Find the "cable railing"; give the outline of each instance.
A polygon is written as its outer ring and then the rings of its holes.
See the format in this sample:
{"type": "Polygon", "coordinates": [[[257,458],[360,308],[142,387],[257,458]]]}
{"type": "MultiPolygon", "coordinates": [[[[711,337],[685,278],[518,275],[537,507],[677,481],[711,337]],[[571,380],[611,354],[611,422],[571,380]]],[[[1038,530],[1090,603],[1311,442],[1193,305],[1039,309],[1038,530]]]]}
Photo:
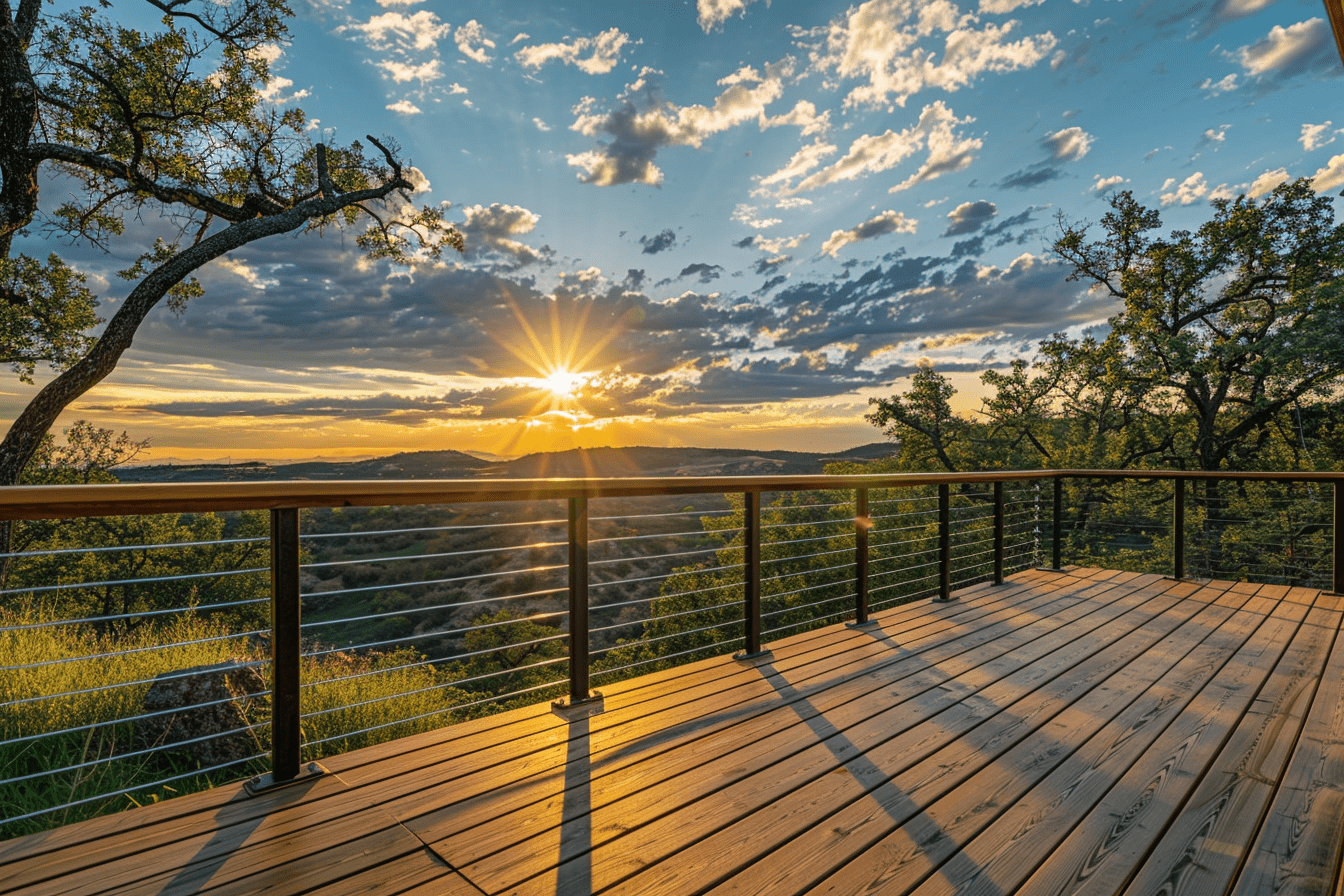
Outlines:
{"type": "Polygon", "coordinates": [[[1235,476],[1036,471],[1010,473],[391,483],[239,483],[181,486],[23,487],[0,491],[0,519],[64,521],[0,558],[0,662],[7,663],[0,685],[0,830],[9,835],[242,777],[258,791],[320,772],[322,757],[507,708],[549,701],[564,716],[602,711],[601,684],[724,653],[749,663],[769,655],[769,642],[830,624],[874,625],[873,613],[916,599],[954,600],[956,590],[1034,566],[1072,562],[1188,575],[1339,584],[1340,477],[1322,474],[1235,476]],[[178,724],[208,716],[209,726],[178,724]]]}

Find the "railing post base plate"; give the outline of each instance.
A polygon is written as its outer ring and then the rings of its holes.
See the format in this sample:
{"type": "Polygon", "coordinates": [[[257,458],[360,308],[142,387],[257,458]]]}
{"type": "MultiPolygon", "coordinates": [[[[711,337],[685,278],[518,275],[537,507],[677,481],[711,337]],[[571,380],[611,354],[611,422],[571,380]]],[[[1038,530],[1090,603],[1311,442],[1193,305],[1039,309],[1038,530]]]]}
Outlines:
{"type": "Polygon", "coordinates": [[[870,619],[863,622],[851,621],[845,623],[845,627],[853,629],[867,629],[875,627],[878,625],[878,620],[870,619]]]}
{"type": "Polygon", "coordinates": [[[945,598],[940,596],[932,598],[932,602],[948,604],[947,603],[957,602],[960,599],[954,595],[945,598]]]}
{"type": "Polygon", "coordinates": [[[569,721],[585,718],[604,712],[604,698],[600,692],[592,691],[586,699],[576,701],[569,697],[565,697],[552,702],[552,712],[569,721]]]}
{"type": "Polygon", "coordinates": [[[244,783],[245,792],[250,796],[257,796],[287,787],[296,784],[307,782],[314,778],[329,774],[328,770],[318,762],[309,762],[302,765],[297,776],[287,780],[276,782],[271,772],[255,776],[244,783]]]}
{"type": "Polygon", "coordinates": [[[768,649],[763,649],[752,653],[742,652],[736,653],[732,655],[732,659],[741,662],[753,663],[764,660],[773,659],[772,651],[768,649]]]}

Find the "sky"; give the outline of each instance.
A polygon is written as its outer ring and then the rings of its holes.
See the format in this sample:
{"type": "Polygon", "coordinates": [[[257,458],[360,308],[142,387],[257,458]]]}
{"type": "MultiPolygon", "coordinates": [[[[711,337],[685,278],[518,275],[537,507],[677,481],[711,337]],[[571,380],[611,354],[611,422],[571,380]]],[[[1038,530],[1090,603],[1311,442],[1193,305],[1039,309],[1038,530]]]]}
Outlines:
{"type": "MultiPolygon", "coordinates": [[[[359,457],[444,448],[504,455],[585,446],[671,445],[836,451],[882,438],[863,418],[871,398],[899,392],[920,363],[954,376],[967,413],[978,405],[980,371],[1032,356],[1042,338],[1102,326],[1118,306],[1074,281],[1049,251],[1061,223],[1097,222],[1118,189],[1161,211],[1164,231],[1196,227],[1211,215],[1210,199],[1262,195],[1287,178],[1309,177],[1329,196],[1344,186],[1344,74],[1320,0],[867,0],[628,0],[590,3],[522,0],[295,0],[290,43],[274,48],[267,102],[303,107],[319,140],[390,136],[420,175],[417,202],[441,206],[466,237],[467,253],[401,267],[362,258],[351,233],[276,237],[246,246],[202,271],[206,292],[178,316],[162,307],[148,319],[115,373],[69,409],[60,426],[82,419],[152,442],[148,461],[359,457]]],[[[127,287],[114,274],[141,250],[133,238],[110,254],[68,250],[110,312],[127,287]]],[[[0,414],[12,419],[34,390],[11,379],[0,394],[0,414]]]]}

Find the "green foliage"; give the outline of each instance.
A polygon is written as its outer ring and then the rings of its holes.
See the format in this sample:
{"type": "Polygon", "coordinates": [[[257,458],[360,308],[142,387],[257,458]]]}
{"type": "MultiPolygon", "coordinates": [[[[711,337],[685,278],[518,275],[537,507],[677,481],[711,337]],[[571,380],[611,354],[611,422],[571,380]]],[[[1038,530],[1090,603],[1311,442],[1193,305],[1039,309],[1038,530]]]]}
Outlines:
{"type": "MultiPolygon", "coordinates": [[[[151,682],[158,675],[192,667],[235,661],[266,663],[267,656],[222,620],[188,612],[127,631],[104,631],[93,625],[59,624],[66,616],[46,604],[25,602],[11,609],[0,607],[0,656],[5,656],[6,672],[0,679],[0,741],[34,738],[0,746],[0,779],[34,775],[30,780],[0,787],[0,817],[7,818],[90,798],[88,803],[0,828],[0,836],[15,836],[221,784],[264,770],[265,761],[206,774],[181,750],[132,757],[133,723],[118,721],[138,715],[151,682]],[[106,796],[126,789],[130,795],[106,796]]],[[[305,758],[314,759],[444,726],[465,716],[453,708],[473,700],[473,695],[451,686],[452,673],[437,669],[411,650],[380,653],[327,652],[305,658],[302,666],[305,758]]],[[[269,700],[256,698],[242,702],[244,714],[254,726],[258,754],[269,752],[269,700]]]]}
{"type": "Polygon", "coordinates": [[[84,275],[72,269],[54,252],[43,262],[22,254],[9,258],[0,256],[0,359],[9,363],[22,382],[32,383],[36,365],[43,362],[57,368],[64,368],[83,355],[93,341],[87,332],[102,320],[96,316],[97,297],[87,288],[84,275]]]}

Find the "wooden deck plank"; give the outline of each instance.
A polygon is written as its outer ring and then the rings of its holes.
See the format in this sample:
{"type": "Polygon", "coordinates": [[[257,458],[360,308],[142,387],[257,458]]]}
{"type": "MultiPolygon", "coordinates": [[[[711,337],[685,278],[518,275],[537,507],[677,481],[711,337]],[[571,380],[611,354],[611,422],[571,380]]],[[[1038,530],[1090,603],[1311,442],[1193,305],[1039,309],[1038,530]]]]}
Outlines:
{"type": "Polygon", "coordinates": [[[1172,695],[1197,691],[1210,680],[1227,656],[1241,648],[1263,617],[1237,612],[1247,596],[1224,592],[1222,602],[1208,607],[1090,691],[1073,696],[1046,724],[991,761],[974,776],[860,853],[851,846],[828,858],[832,874],[811,890],[820,893],[855,893],[875,884],[886,892],[910,892],[932,875],[951,883],[973,879],[981,867],[957,846],[971,841],[1001,814],[1062,765],[1086,742],[1108,727],[1134,733],[1136,727],[1154,726],[1174,715],[1172,695]]]}
{"type": "MultiPolygon", "coordinates": [[[[910,637],[925,626],[898,633],[894,644],[873,633],[853,632],[852,637],[871,659],[860,677],[851,673],[814,675],[814,665],[791,670],[770,663],[750,669],[751,713],[725,714],[721,707],[677,707],[679,714],[690,716],[680,732],[657,714],[617,728],[620,740],[606,741],[601,734],[587,730],[583,743],[552,747],[550,761],[539,763],[551,773],[529,782],[493,773],[472,784],[459,778],[440,788],[427,788],[390,808],[427,842],[438,843],[455,832],[475,829],[502,810],[521,810],[593,779],[663,755],[673,755],[673,761],[698,765],[704,756],[730,750],[719,737],[752,743],[779,727],[768,714],[780,708],[780,683],[787,681],[798,702],[819,697],[831,708],[855,701],[913,675],[933,670],[939,681],[947,675],[940,665],[1005,633],[1025,630],[1023,620],[1047,606],[1066,612],[1056,595],[1027,593],[1023,602],[1007,604],[997,600],[982,612],[962,613],[962,625],[971,630],[952,640],[945,625],[918,638],[910,637]],[[668,753],[674,747],[684,747],[695,741],[695,752],[668,753]],[[482,819],[474,809],[481,802],[491,814],[482,819]],[[568,768],[571,757],[583,757],[581,768],[568,768]],[[501,787],[511,788],[502,803],[497,795],[501,787]],[[639,744],[641,736],[649,739],[649,745],[639,744]]],[[[805,716],[791,719],[797,725],[816,711],[805,707],[805,716]]],[[[452,861],[464,861],[454,849],[452,861]]],[[[584,726],[598,722],[603,717],[593,717],[584,726]]],[[[505,823],[505,831],[513,831],[513,823],[505,823]]],[[[1068,606],[1080,605],[1070,598],[1068,606]]]]}
{"type": "MultiPolygon", "coordinates": [[[[689,877],[702,886],[724,875],[806,824],[816,813],[828,814],[882,786],[904,803],[911,792],[931,793],[952,786],[956,777],[937,773],[939,752],[963,738],[974,741],[984,724],[1006,707],[1030,697],[1030,705],[1014,708],[1024,716],[1035,716],[1088,672],[1060,679],[1062,672],[1079,665],[1100,679],[1116,654],[1141,650],[1155,639],[1134,638],[1134,624],[1120,623],[1098,642],[1110,645],[1100,651],[1061,632],[1061,643],[1046,636],[991,661],[995,668],[978,667],[984,681],[939,689],[922,700],[836,737],[825,726],[816,731],[816,743],[786,766],[760,770],[737,784],[713,791],[683,811],[667,815],[616,840],[614,847],[594,854],[591,859],[594,886],[622,885],[616,891],[661,892],[687,887],[689,877]],[[652,865],[657,872],[630,879],[652,865]],[[656,861],[675,854],[675,860],[654,866],[656,861]],[[891,775],[903,772],[907,775],[891,784],[891,775]]],[[[501,873],[500,886],[513,886],[512,873],[500,853],[477,865],[461,864],[464,875],[487,890],[495,888],[495,879],[476,877],[487,870],[501,873]]],[[[567,862],[518,888],[520,892],[551,892],[556,878],[564,876],[567,862]]],[[[1163,609],[1160,597],[1149,597],[1130,611],[1146,621],[1163,609]]],[[[601,833],[615,837],[625,832],[617,815],[601,833]]]]}
{"type": "Polygon", "coordinates": [[[1192,678],[1170,675],[1133,704],[988,826],[963,846],[959,868],[949,863],[913,891],[920,896],[990,896],[1017,891],[1038,865],[1059,845],[1079,818],[1084,817],[1124,773],[1151,748],[1154,742],[1182,712],[1197,716],[1212,711],[1236,693],[1253,692],[1266,673],[1257,658],[1268,648],[1285,642],[1299,624],[1301,614],[1294,610],[1285,613],[1269,601],[1252,601],[1237,614],[1256,625],[1254,633],[1224,663],[1215,659],[1215,675],[1202,686],[1196,686],[1197,671],[1192,678]]]}
{"type": "MultiPolygon", "coordinates": [[[[931,690],[950,688],[949,674],[956,670],[945,661],[937,669],[922,667],[900,679],[869,676],[814,695],[805,694],[787,676],[768,671],[778,695],[789,694],[792,698],[776,706],[787,715],[783,722],[765,716],[759,725],[740,726],[696,743],[696,750],[672,756],[673,762],[644,763],[644,768],[627,770],[610,790],[598,785],[587,797],[588,811],[603,810],[614,800],[624,800],[620,808],[622,829],[633,827],[640,820],[640,810],[655,817],[695,799],[700,787],[720,787],[747,775],[752,768],[776,767],[814,741],[815,735],[806,727],[823,714],[825,723],[836,730],[871,721],[878,712],[890,712],[890,699],[866,699],[891,689],[898,680],[903,698],[910,701],[931,690]],[[678,775],[692,773],[693,781],[677,780],[678,775]],[[851,693],[859,683],[865,689],[851,693]]],[[[462,836],[436,842],[435,847],[457,864],[465,864],[492,850],[497,851],[510,832],[538,830],[548,816],[553,830],[581,820],[571,812],[566,815],[563,795],[544,805],[531,806],[511,817],[481,817],[465,814],[452,818],[462,836]]],[[[536,845],[515,837],[523,851],[535,851],[536,845]]],[[[1031,630],[1022,626],[1011,633],[1020,640],[1031,630]]],[[[1004,652],[1015,647],[1016,641],[1005,641],[996,648],[1004,652]]],[[[977,651],[977,660],[982,663],[992,658],[977,651]]],[[[432,842],[425,829],[412,828],[432,842]]],[[[1055,617],[1055,625],[1064,621],[1063,613],[1055,617]]]]}
{"type": "Polygon", "coordinates": [[[906,892],[956,852],[955,844],[969,838],[1021,792],[1069,756],[1076,744],[1120,712],[1156,680],[1176,666],[1190,666],[1196,645],[1223,632],[1246,596],[1219,595],[1228,603],[1203,606],[1186,622],[1091,689],[1064,695],[1057,705],[1041,714],[1047,718],[1024,737],[990,744],[999,754],[970,755],[940,754],[936,759],[943,768],[952,769],[959,762],[979,765],[979,770],[946,794],[900,820],[876,811],[879,806],[859,804],[818,824],[762,862],[771,870],[764,876],[747,869],[724,882],[715,892],[741,893],[861,891],[875,882],[883,892],[906,892]],[[1204,639],[1190,633],[1191,626],[1205,630],[1204,639]]]}
{"type": "Polygon", "coordinates": [[[1223,892],[1230,886],[1267,811],[1304,723],[1341,622],[1339,612],[1319,606],[1312,608],[1293,646],[1303,653],[1302,662],[1293,668],[1293,676],[1278,693],[1262,693],[1242,716],[1230,739],[1161,839],[1138,870],[1125,892],[1133,894],[1161,891],[1175,895],[1223,892]]]}
{"type": "MultiPolygon", "coordinates": [[[[1197,713],[1183,712],[1167,731],[1075,829],[1024,885],[1026,889],[1058,894],[1114,894],[1121,891],[1200,782],[1209,767],[1238,728],[1244,708],[1230,701],[1197,713]]],[[[1317,626],[1300,626],[1289,643],[1265,650],[1264,662],[1273,669],[1257,692],[1243,702],[1247,707],[1263,700],[1273,705],[1283,700],[1314,660],[1312,653],[1320,649],[1317,626]]],[[[1287,598],[1287,588],[1279,599],[1305,607],[1287,598]]],[[[1260,727],[1254,719],[1249,728],[1260,727]]]]}
{"type": "MultiPolygon", "coordinates": [[[[1339,868],[1344,847],[1344,640],[1338,634],[1301,736],[1265,821],[1249,851],[1249,857],[1229,892],[1235,896],[1304,896],[1328,893],[1339,868]]],[[[1337,610],[1344,608],[1344,597],[1322,594],[1322,600],[1337,610]]]]}

